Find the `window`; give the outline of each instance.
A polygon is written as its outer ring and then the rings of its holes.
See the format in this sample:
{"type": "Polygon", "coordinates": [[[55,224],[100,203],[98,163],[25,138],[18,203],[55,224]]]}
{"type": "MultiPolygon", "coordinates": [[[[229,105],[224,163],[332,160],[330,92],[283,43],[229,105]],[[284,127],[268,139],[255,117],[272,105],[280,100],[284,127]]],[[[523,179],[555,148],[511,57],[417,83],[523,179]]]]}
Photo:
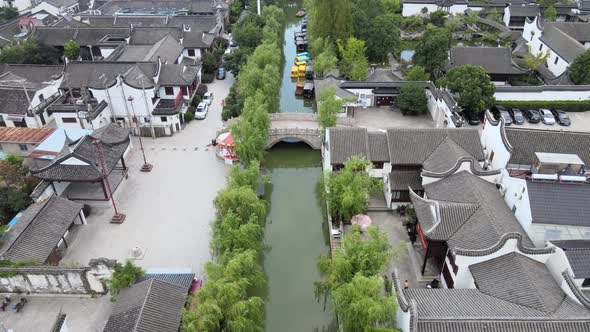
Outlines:
{"type": "Polygon", "coordinates": [[[25,144],[19,144],[19,149],[22,151],[26,151],[28,150],[28,146],[25,144]]]}
{"type": "Polygon", "coordinates": [[[44,101],[44,97],[43,94],[39,94],[39,98],[40,102],[43,102],[44,101]]]}
{"type": "Polygon", "coordinates": [[[543,45],[542,43],[539,47],[539,51],[541,51],[543,47],[543,45]]]}
{"type": "Polygon", "coordinates": [[[172,87],[165,87],[165,94],[168,95],[174,95],[174,88],[172,87]]]}
{"type": "Polygon", "coordinates": [[[494,161],[493,160],[495,154],[494,153],[494,151],[491,151],[489,159],[490,161],[494,161]]]}
{"type": "Polygon", "coordinates": [[[193,57],[195,56],[195,50],[193,49],[189,49],[188,52],[188,56],[193,57]]]}
{"type": "Polygon", "coordinates": [[[532,41],[534,35],[531,33],[530,41],[532,41]]]}
{"type": "Polygon", "coordinates": [[[6,124],[1,114],[0,117],[0,127],[5,127],[6,125],[6,124]]]}
{"type": "Polygon", "coordinates": [[[556,56],[554,63],[555,64],[557,64],[559,60],[560,59],[556,56]]]}
{"type": "Polygon", "coordinates": [[[160,117],[161,122],[167,122],[168,121],[167,117],[160,117]]]}
{"type": "Polygon", "coordinates": [[[512,208],[512,211],[513,215],[514,215],[517,209],[518,208],[514,205],[512,208]]]}
{"type": "Polygon", "coordinates": [[[590,287],[590,278],[585,278],[587,279],[584,279],[583,284],[582,282],[582,287],[590,287]]]}
{"type": "Polygon", "coordinates": [[[65,123],[77,123],[77,119],[76,118],[68,117],[64,117],[63,119],[62,117],[62,122],[65,123]]]}

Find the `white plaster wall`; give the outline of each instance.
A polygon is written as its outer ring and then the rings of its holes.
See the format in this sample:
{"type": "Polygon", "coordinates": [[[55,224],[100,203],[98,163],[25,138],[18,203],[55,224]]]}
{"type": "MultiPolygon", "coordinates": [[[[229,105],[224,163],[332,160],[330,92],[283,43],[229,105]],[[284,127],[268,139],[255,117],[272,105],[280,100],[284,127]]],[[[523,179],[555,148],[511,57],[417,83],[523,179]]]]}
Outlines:
{"type": "MultiPolygon", "coordinates": [[[[12,7],[16,8],[19,12],[22,12],[31,7],[32,5],[30,0],[15,0],[13,1],[12,2],[12,7]]],[[[4,0],[2,4],[2,6],[6,7],[10,7],[9,2],[5,0],[4,0]]]]}
{"type": "MultiPolygon", "coordinates": [[[[528,190],[525,179],[515,178],[509,176],[506,170],[502,170],[501,183],[506,188],[506,192],[503,196],[506,203],[511,210],[514,206],[516,209],[514,215],[530,238],[534,236],[531,232],[532,216],[530,205],[530,202],[528,194],[528,190]]],[[[534,243],[537,244],[543,245],[543,243],[534,243]]]]}
{"type": "Polygon", "coordinates": [[[435,4],[427,4],[423,3],[417,4],[407,3],[403,3],[402,7],[402,16],[407,16],[420,15],[421,13],[422,8],[426,7],[428,10],[428,14],[433,12],[437,10],[438,6],[435,4]]]}
{"type": "Polygon", "coordinates": [[[454,15],[459,14],[464,14],[465,10],[469,9],[467,5],[454,5],[450,7],[450,11],[449,9],[448,12],[454,15]]]}
{"type": "Polygon", "coordinates": [[[354,94],[358,97],[358,102],[362,104],[364,108],[365,107],[369,107],[373,106],[373,96],[372,89],[345,89],[348,91],[354,94]],[[363,95],[362,97],[360,96],[363,95]]]}
{"type": "Polygon", "coordinates": [[[490,157],[493,151],[494,155],[491,161],[490,166],[493,170],[505,168],[510,158],[510,153],[506,148],[502,140],[501,126],[499,124],[495,126],[493,125],[486,119],[481,135],[481,142],[484,147],[486,151],[486,157],[490,157]]]}
{"type": "Polygon", "coordinates": [[[34,14],[41,11],[45,11],[53,15],[54,16],[58,17],[60,14],[59,8],[56,7],[45,2],[42,2],[30,10],[34,14]]]}
{"type": "Polygon", "coordinates": [[[330,162],[331,158],[330,148],[329,143],[328,145],[330,135],[329,134],[329,130],[325,128],[325,138],[322,151],[322,157],[323,171],[326,172],[332,172],[332,167],[330,162]]]}
{"type": "Polygon", "coordinates": [[[509,24],[511,16],[510,12],[509,7],[505,7],[504,10],[503,16],[502,20],[503,20],[505,26],[509,26],[509,24]]]}
{"type": "Polygon", "coordinates": [[[180,87],[178,86],[173,86],[173,91],[174,91],[173,95],[166,95],[164,86],[161,86],[158,92],[160,100],[161,99],[175,99],[178,94],[180,90],[180,87]]]}
{"type": "MultiPolygon", "coordinates": [[[[547,60],[547,64],[548,68],[554,75],[558,76],[567,70],[568,64],[564,59],[560,57],[544,43],[539,39],[542,35],[542,31],[538,29],[536,22],[538,18],[537,16],[531,23],[525,22],[522,36],[526,40],[530,50],[533,54],[538,55],[543,54],[549,50],[550,54],[549,58],[547,60]],[[555,58],[559,58],[557,64],[555,64],[555,58]]],[[[559,100],[565,100],[564,98],[559,100]]]]}
{"type": "Polygon", "coordinates": [[[182,53],[182,56],[188,58],[199,60],[202,58],[202,53],[201,49],[195,48],[197,49],[191,48],[189,49],[191,49],[195,51],[195,56],[189,56],[188,53],[189,48],[186,48],[185,48],[182,53]]]}
{"type": "Polygon", "coordinates": [[[104,59],[108,58],[113,52],[115,49],[116,48],[106,47],[100,47],[100,52],[104,59]]]}
{"type": "Polygon", "coordinates": [[[543,91],[534,91],[530,92],[516,91],[497,91],[494,95],[497,100],[538,101],[545,101],[566,100],[581,101],[590,99],[590,88],[587,90],[570,91],[556,90],[552,90],[551,87],[546,86],[543,91]]]}
{"type": "Polygon", "coordinates": [[[397,304],[396,319],[397,325],[396,327],[404,332],[410,332],[410,312],[405,312],[401,309],[398,301],[396,296],[396,300],[397,304]]]}
{"type": "MultiPolygon", "coordinates": [[[[106,110],[109,117],[111,113],[116,118],[130,118],[134,117],[132,108],[128,98],[133,95],[133,106],[135,113],[138,117],[149,117],[153,111],[154,107],[151,101],[154,96],[154,90],[151,88],[145,88],[145,98],[147,98],[147,110],[142,89],[137,89],[129,86],[122,82],[107,89],[110,96],[110,101],[106,91],[107,90],[101,89],[102,90],[90,88],[93,95],[99,102],[103,100],[107,102],[110,110],[106,110]]],[[[132,123],[128,119],[127,124],[132,123]]]]}

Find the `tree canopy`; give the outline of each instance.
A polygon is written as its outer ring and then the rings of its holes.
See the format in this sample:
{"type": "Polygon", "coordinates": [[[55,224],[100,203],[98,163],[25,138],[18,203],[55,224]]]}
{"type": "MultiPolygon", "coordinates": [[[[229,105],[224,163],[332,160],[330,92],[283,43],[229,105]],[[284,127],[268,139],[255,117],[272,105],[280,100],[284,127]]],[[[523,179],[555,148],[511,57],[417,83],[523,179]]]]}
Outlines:
{"type": "Polygon", "coordinates": [[[329,212],[335,223],[344,222],[348,222],[354,215],[366,212],[370,192],[379,191],[382,187],[382,182],[375,178],[372,178],[367,172],[372,166],[371,162],[361,157],[354,156],[349,161],[345,162],[343,170],[326,174],[325,179],[328,190],[326,197],[329,207],[329,212]]]}
{"type": "Polygon", "coordinates": [[[427,81],[430,79],[430,75],[424,70],[424,68],[418,65],[413,65],[410,69],[406,75],[405,74],[405,79],[408,81],[427,81]]]}
{"type": "Polygon", "coordinates": [[[139,278],[143,276],[144,272],[140,267],[135,266],[131,260],[127,260],[123,266],[120,262],[115,264],[112,276],[107,283],[109,289],[111,293],[111,300],[115,301],[121,289],[126,288],[134,284],[139,278]]]}
{"type": "Polygon", "coordinates": [[[351,22],[353,22],[352,15],[351,4],[350,0],[305,0],[305,7],[307,8],[308,26],[308,30],[312,38],[329,38],[333,40],[345,40],[353,35],[353,28],[351,22]]]}
{"type": "Polygon", "coordinates": [[[342,109],[343,105],[342,99],[336,99],[333,88],[324,90],[319,97],[318,103],[319,105],[319,119],[320,125],[324,128],[332,127],[336,126],[336,122],[337,114],[342,109]]]}
{"type": "Polygon", "coordinates": [[[413,58],[414,63],[423,67],[426,71],[430,73],[431,77],[436,78],[446,62],[448,58],[448,53],[450,45],[450,32],[445,28],[433,28],[426,31],[426,32],[417,44],[413,58]]]}
{"type": "Polygon", "coordinates": [[[368,71],[368,61],[365,54],[366,50],[365,42],[361,40],[351,37],[344,43],[339,42],[338,45],[341,58],[339,66],[340,74],[350,80],[362,80],[366,78],[368,71]]]}
{"type": "Polygon", "coordinates": [[[35,38],[27,39],[24,43],[5,47],[0,54],[0,63],[23,64],[57,64],[60,56],[58,50],[52,47],[41,44],[39,44],[35,38]]]}
{"type": "Polygon", "coordinates": [[[403,114],[425,114],[428,110],[428,101],[423,86],[415,82],[411,82],[406,84],[401,87],[400,94],[397,100],[398,107],[399,107],[403,114]]]}
{"type": "Polygon", "coordinates": [[[72,39],[70,40],[64,44],[64,55],[70,60],[77,60],[80,54],[80,46],[72,39]]]}
{"type": "Polygon", "coordinates": [[[551,5],[544,10],[543,15],[544,18],[550,21],[555,21],[557,18],[557,12],[556,8],[552,5],[551,5]]]}
{"type": "Polygon", "coordinates": [[[399,23],[396,25],[396,20],[400,16],[395,14],[379,15],[373,20],[369,35],[367,39],[367,57],[373,61],[385,62],[388,53],[394,53],[399,47],[400,42],[399,23]]]}
{"type": "Polygon", "coordinates": [[[451,68],[444,79],[441,79],[441,84],[449,88],[451,92],[459,95],[458,104],[464,111],[476,113],[482,112],[490,108],[494,105],[495,101],[494,95],[495,91],[495,85],[490,81],[490,77],[486,74],[483,68],[479,66],[467,65],[451,68]]]}
{"type": "Polygon", "coordinates": [[[590,50],[586,50],[586,51],[578,56],[570,66],[569,71],[570,69],[570,78],[574,84],[579,85],[585,85],[590,84],[590,50]]]}

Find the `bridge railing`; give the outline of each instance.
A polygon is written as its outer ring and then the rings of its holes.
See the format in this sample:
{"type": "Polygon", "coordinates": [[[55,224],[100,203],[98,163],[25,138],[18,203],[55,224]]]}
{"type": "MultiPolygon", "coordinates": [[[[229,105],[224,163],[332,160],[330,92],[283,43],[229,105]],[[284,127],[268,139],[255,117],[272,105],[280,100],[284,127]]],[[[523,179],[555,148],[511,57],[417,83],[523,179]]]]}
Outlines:
{"type": "Polygon", "coordinates": [[[319,136],[322,134],[322,130],[318,128],[317,129],[305,128],[270,128],[268,134],[270,136],[283,136],[290,135],[313,136],[319,136]]]}

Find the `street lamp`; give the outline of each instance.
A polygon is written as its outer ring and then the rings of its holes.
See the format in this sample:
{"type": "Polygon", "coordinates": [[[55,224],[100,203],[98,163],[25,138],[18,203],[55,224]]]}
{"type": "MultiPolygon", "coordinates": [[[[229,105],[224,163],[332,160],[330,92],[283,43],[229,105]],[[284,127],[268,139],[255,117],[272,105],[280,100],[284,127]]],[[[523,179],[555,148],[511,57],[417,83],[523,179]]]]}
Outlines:
{"type": "Polygon", "coordinates": [[[139,122],[134,109],[133,100],[133,96],[128,96],[128,101],[130,102],[133,115],[136,126],[138,132],[138,136],[143,157],[144,163],[141,168],[140,170],[143,172],[149,172],[153,169],[153,165],[148,163],[146,159],[144,148],[143,146],[141,134],[139,126],[139,122]]]}
{"type": "Polygon", "coordinates": [[[117,223],[119,224],[124,222],[126,215],[118,212],[116,204],[114,199],[113,194],[108,177],[102,151],[101,144],[100,140],[96,139],[93,139],[92,143],[95,145],[100,164],[103,177],[103,181],[104,181],[107,187],[109,194],[115,213],[111,219],[111,223],[117,223]]]}

